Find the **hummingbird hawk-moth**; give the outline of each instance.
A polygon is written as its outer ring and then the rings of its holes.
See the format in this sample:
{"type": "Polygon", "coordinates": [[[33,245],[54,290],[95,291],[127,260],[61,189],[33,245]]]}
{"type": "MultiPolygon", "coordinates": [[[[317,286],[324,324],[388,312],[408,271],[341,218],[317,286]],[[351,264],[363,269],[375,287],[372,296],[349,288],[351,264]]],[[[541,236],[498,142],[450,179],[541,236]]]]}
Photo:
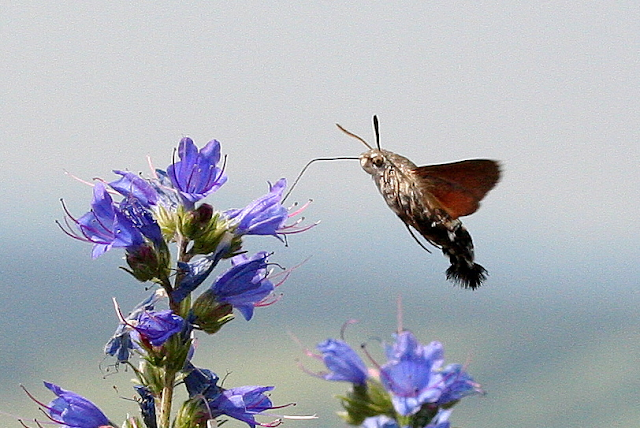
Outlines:
{"type": "Polygon", "coordinates": [[[371,147],[365,140],[337,125],[342,131],[364,143],[370,149],[359,156],[360,164],[364,171],[370,174],[388,206],[403,222],[415,240],[426,250],[430,252],[413,234],[412,227],[431,244],[442,251],[449,258],[450,266],[446,272],[447,279],[465,288],[474,289],[478,288],[486,278],[487,272],[485,268],[474,262],[474,248],[471,236],[459,218],[473,213],[479,208],[480,202],[485,196],[500,180],[500,164],[493,160],[481,159],[465,160],[446,164],[418,166],[404,156],[380,148],[378,119],[375,115],[373,119],[377,148],[371,147]]]}
{"type": "Polygon", "coordinates": [[[423,166],[419,167],[405,157],[380,148],[378,118],[374,114],[373,121],[377,148],[373,148],[363,139],[337,124],[338,128],[348,135],[359,140],[369,149],[357,158],[351,157],[316,158],[307,163],[291,186],[281,202],[286,200],[308,167],[316,161],[343,160],[359,160],[364,171],[371,175],[386,203],[403,222],[411,235],[422,248],[428,252],[432,252],[419,241],[411,229],[416,230],[422,237],[449,257],[450,265],[446,272],[447,279],[465,288],[477,289],[487,277],[486,269],[474,261],[474,248],[471,236],[459,218],[474,213],[479,208],[480,202],[485,196],[500,180],[500,166],[497,161],[484,159],[473,159],[444,164],[423,166]]]}

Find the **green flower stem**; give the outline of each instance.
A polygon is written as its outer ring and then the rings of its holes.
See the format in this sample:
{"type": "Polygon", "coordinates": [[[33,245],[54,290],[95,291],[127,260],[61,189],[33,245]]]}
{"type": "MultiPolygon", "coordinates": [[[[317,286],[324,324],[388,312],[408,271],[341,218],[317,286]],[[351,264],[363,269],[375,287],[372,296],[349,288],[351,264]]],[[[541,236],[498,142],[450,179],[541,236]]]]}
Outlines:
{"type": "MultiPolygon", "coordinates": [[[[182,233],[177,232],[175,238],[177,246],[177,260],[180,262],[187,262],[192,258],[187,252],[187,248],[190,241],[181,234],[182,233]]],[[[181,309],[181,305],[176,303],[171,297],[171,294],[168,290],[169,300],[169,306],[172,311],[177,314],[184,317],[185,315],[181,309]]],[[[182,279],[184,275],[178,272],[175,277],[174,283],[171,291],[178,288],[182,279]]]]}
{"type": "Polygon", "coordinates": [[[164,385],[161,396],[161,403],[157,418],[158,428],[170,428],[171,424],[171,410],[176,373],[172,371],[170,372],[166,372],[164,380],[164,385]]]}
{"type": "MultiPolygon", "coordinates": [[[[161,394],[160,407],[157,413],[157,418],[158,428],[171,428],[171,410],[175,383],[177,371],[172,368],[166,367],[163,382],[163,388],[161,394]]],[[[178,232],[176,237],[177,249],[177,260],[183,262],[188,262],[191,257],[187,252],[189,240],[178,232]]],[[[171,309],[176,313],[183,316],[185,311],[183,305],[174,302],[169,292],[169,304],[171,309]]],[[[178,288],[183,275],[178,273],[175,278],[173,288],[169,283],[168,286],[174,290],[178,288]]],[[[187,304],[186,308],[190,307],[190,297],[182,301],[187,304]]]]}

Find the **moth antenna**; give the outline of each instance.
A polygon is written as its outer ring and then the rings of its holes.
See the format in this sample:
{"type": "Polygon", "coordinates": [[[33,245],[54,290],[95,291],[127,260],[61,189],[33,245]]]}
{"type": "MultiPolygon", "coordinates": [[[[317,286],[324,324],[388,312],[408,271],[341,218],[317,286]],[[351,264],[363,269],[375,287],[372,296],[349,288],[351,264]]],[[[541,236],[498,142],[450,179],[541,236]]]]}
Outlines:
{"type": "Polygon", "coordinates": [[[375,135],[376,139],[376,144],[379,151],[380,149],[380,141],[379,128],[379,124],[378,120],[377,115],[374,115],[373,118],[373,122],[375,135]]]}
{"type": "MultiPolygon", "coordinates": [[[[365,140],[347,130],[340,125],[336,123],[337,127],[346,134],[361,141],[365,146],[371,150],[373,149],[365,140]]],[[[376,115],[374,115],[373,120],[378,150],[380,150],[379,135],[379,127],[378,120],[376,115]]],[[[397,168],[390,158],[382,152],[381,154],[389,164],[393,166],[400,175],[406,178],[406,174],[397,168]]],[[[423,248],[425,246],[421,245],[423,248]]]]}
{"type": "Polygon", "coordinates": [[[336,125],[341,131],[350,136],[362,142],[365,146],[371,150],[373,150],[373,149],[365,140],[358,136],[352,133],[344,128],[339,124],[336,123],[336,125]]]}
{"type": "Polygon", "coordinates": [[[309,167],[312,163],[319,161],[323,161],[346,160],[358,160],[358,157],[335,157],[331,158],[317,158],[313,159],[306,164],[302,169],[285,195],[282,199],[280,203],[284,203],[298,183],[304,173],[309,167]]]}

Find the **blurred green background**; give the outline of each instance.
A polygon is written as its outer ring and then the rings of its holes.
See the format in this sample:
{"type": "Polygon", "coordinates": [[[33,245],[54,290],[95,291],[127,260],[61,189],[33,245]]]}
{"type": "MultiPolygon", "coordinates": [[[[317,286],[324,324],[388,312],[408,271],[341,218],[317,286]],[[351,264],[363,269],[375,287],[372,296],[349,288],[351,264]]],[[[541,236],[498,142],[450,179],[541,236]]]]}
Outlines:
{"type": "MultiPolygon", "coordinates": [[[[92,399],[117,423],[137,409],[130,386],[131,373],[106,371],[101,349],[116,327],[111,296],[126,310],[147,296],[144,287],[117,269],[123,256],[116,250],[92,262],[89,246],[64,237],[53,221],[62,218],[61,196],[75,215],[87,211],[91,190],[63,174],[64,169],[85,179],[111,176],[111,169],[147,170],[146,155],[160,168],[166,167],[181,136],[190,135],[199,146],[216,137],[227,155],[229,182],[207,201],[222,209],[241,207],[267,190],[266,181],[294,177],[308,160],[317,157],[357,155],[364,149],[334,127],[337,122],[372,142],[371,115],[379,114],[383,146],[424,164],[478,157],[496,158],[504,163],[504,179],[466,223],[475,241],[478,261],[490,271],[489,281],[476,293],[455,288],[445,281],[446,258],[420,250],[355,161],[312,165],[291,198],[315,201],[305,213],[309,221],[322,220],[314,230],[290,238],[288,248],[272,238],[249,239],[248,249],[275,251],[272,260],[291,267],[310,257],[282,287],[284,298],[278,304],[258,310],[253,321],[236,320],[213,339],[201,336],[196,361],[224,376],[226,385],[273,384],[275,403],[298,403],[286,413],[319,415],[316,421],[287,422],[287,426],[340,427],[334,395],[344,393],[346,385],[313,379],[296,367],[298,360],[311,369],[320,369],[290,336],[311,347],[328,337],[337,337],[344,320],[359,319],[346,335],[353,345],[387,340],[396,327],[396,298],[403,296],[404,322],[423,342],[442,340],[449,362],[469,363],[469,370],[489,393],[458,405],[451,421],[459,427],[636,427],[640,418],[639,261],[640,153],[639,10],[634,2],[599,3],[355,2],[346,3],[250,2],[229,3],[101,2],[2,5],[0,17],[1,74],[0,133],[4,197],[0,210],[0,278],[4,299],[0,330],[0,410],[25,417],[41,416],[18,386],[20,382],[46,403],[50,398],[40,380],[52,381],[92,399]]],[[[12,418],[0,414],[0,426],[19,426],[12,418]]]]}

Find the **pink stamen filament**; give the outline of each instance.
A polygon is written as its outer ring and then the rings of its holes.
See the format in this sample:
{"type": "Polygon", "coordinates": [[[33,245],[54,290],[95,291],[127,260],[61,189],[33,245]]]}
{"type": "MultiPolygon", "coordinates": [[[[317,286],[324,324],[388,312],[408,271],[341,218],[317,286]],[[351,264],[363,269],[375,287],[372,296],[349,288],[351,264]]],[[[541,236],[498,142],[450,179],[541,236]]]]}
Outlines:
{"type": "MultiPolygon", "coordinates": [[[[46,405],[35,398],[24,386],[25,385],[20,385],[20,386],[30,399],[42,407],[40,409],[45,416],[46,417],[53,422],[61,425],[65,425],[64,422],[53,419],[49,414],[45,412],[42,408],[46,409],[46,410],[51,412],[52,408],[46,405]]],[[[34,420],[37,424],[39,424],[38,422],[34,420]]]]}
{"type": "Polygon", "coordinates": [[[121,311],[120,307],[115,298],[112,299],[116,313],[121,324],[123,324],[133,329],[135,328],[135,326],[128,322],[121,311]]]}
{"type": "Polygon", "coordinates": [[[303,232],[308,230],[314,227],[320,223],[320,221],[314,223],[310,225],[302,227],[298,227],[296,226],[305,219],[303,218],[290,225],[286,225],[281,228],[277,230],[277,233],[282,234],[295,234],[303,232]]]}
{"type": "MultiPolygon", "coordinates": [[[[97,241],[89,237],[85,230],[86,229],[94,231],[98,234],[98,229],[87,226],[80,227],[79,221],[74,217],[71,214],[67,208],[63,200],[61,200],[62,205],[64,211],[68,218],[72,220],[75,224],[77,229],[79,230],[80,234],[73,232],[73,228],[66,217],[64,220],[65,224],[69,230],[66,230],[56,219],[56,222],[62,231],[67,235],[72,238],[85,242],[89,242],[97,244],[108,244],[111,242],[105,241],[97,241]]],[[[99,221],[98,223],[104,228],[104,227],[99,221]]],[[[105,231],[109,232],[108,231],[105,227],[105,231]]],[[[95,211],[94,216],[95,218],[95,211]]]]}
{"type": "Polygon", "coordinates": [[[253,307],[266,307],[274,304],[281,300],[284,294],[280,294],[276,296],[272,294],[271,294],[259,302],[255,303],[253,307]]]}
{"type": "MultiPolygon", "coordinates": [[[[309,206],[312,201],[310,198],[305,204],[300,207],[300,208],[293,212],[288,214],[288,217],[292,217],[302,212],[309,206]]],[[[290,210],[292,207],[289,208],[289,209],[290,210]]]]}

